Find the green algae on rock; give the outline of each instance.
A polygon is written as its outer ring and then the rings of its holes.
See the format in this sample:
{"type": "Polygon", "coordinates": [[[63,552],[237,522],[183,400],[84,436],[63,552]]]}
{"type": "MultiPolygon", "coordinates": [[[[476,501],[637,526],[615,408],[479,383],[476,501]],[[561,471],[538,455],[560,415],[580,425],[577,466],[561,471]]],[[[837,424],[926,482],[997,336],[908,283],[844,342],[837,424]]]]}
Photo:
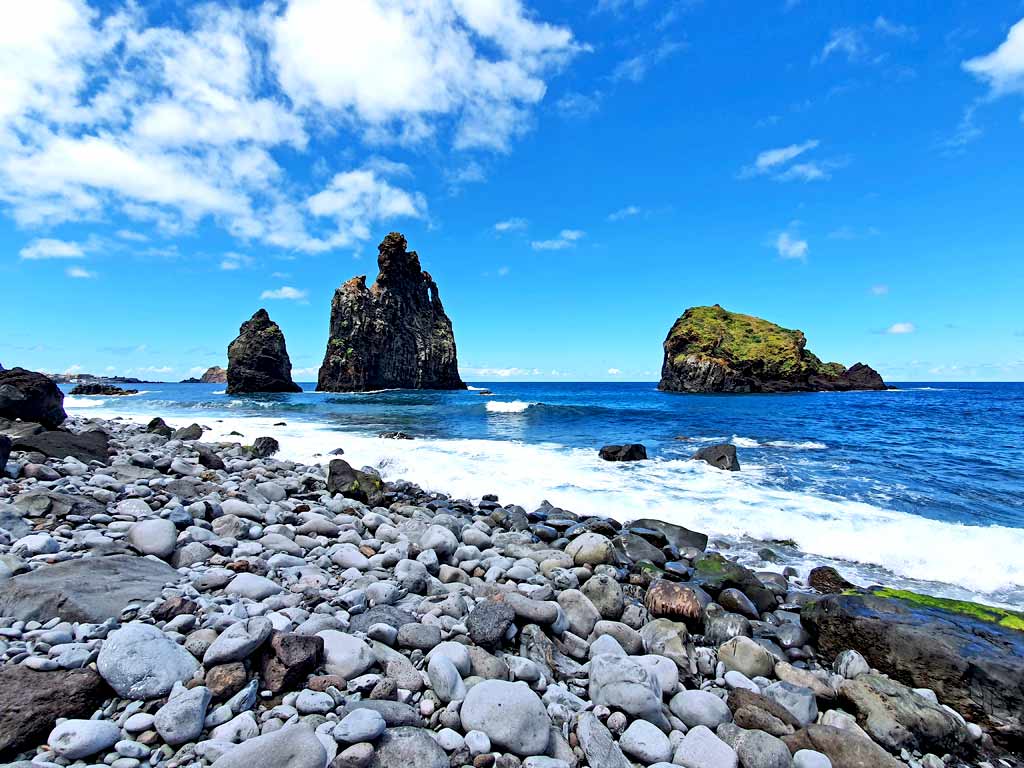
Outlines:
{"type": "Polygon", "coordinates": [[[971,602],[930,596],[906,590],[887,588],[876,588],[868,591],[875,597],[899,599],[920,607],[931,608],[961,614],[984,622],[993,623],[1014,630],[1024,631],[1024,613],[971,602]]]}
{"type": "Polygon", "coordinates": [[[659,389],[666,391],[693,392],[770,392],[879,390],[887,388],[880,376],[869,366],[859,363],[848,369],[838,363],[825,363],[805,348],[806,339],[802,331],[785,328],[761,318],[728,311],[717,305],[688,308],[674,324],[664,342],[664,359],[659,389]]]}

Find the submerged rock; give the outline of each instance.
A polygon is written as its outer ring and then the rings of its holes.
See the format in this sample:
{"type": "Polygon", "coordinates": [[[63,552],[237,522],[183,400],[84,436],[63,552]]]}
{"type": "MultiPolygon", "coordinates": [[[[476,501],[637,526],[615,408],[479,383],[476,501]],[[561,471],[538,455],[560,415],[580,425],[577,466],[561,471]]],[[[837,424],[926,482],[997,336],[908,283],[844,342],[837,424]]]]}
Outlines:
{"type": "Polygon", "coordinates": [[[881,378],[870,366],[858,363],[848,369],[837,363],[824,363],[805,348],[806,340],[802,331],[786,329],[761,318],[727,311],[718,305],[688,308],[672,327],[664,343],[664,359],[659,390],[680,392],[719,393],[873,390],[887,389],[881,378]]]}
{"type": "Polygon", "coordinates": [[[706,447],[699,450],[693,454],[692,459],[706,462],[712,466],[722,470],[739,471],[741,467],[737,455],[735,446],[731,444],[720,444],[706,447]]]}
{"type": "Polygon", "coordinates": [[[619,462],[643,460],[648,458],[645,446],[638,444],[623,444],[621,445],[606,445],[599,450],[599,455],[601,459],[611,462],[619,462]]]}
{"type": "Polygon", "coordinates": [[[266,310],[261,308],[250,319],[241,325],[238,336],[228,347],[227,394],[271,392],[302,392],[301,388],[291,380],[291,364],[287,351],[284,336],[278,325],[271,320],[266,310]]]}
{"type": "Polygon", "coordinates": [[[365,276],[354,277],[336,290],[332,303],[328,345],[318,379],[318,389],[322,391],[361,391],[394,388],[425,389],[464,389],[465,385],[459,377],[455,342],[451,323],[439,298],[437,286],[429,274],[421,269],[418,254],[407,250],[407,241],[400,233],[391,233],[380,243],[378,260],[379,272],[375,283],[367,289],[365,276]]]}
{"type": "Polygon", "coordinates": [[[67,417],[63,407],[64,394],[50,378],[43,374],[17,367],[9,370],[0,369],[0,417],[13,420],[18,419],[27,422],[36,422],[49,429],[54,429],[64,422],[67,417]]]}

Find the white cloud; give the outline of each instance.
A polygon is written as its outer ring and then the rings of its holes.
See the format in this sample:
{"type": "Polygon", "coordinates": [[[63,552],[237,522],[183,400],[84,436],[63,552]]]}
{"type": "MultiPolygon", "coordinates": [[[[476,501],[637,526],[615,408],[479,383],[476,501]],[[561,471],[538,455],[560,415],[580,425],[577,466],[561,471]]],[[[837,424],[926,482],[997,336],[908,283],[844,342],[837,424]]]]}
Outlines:
{"type": "Polygon", "coordinates": [[[809,246],[807,241],[796,236],[785,230],[777,236],[775,243],[775,247],[780,257],[784,259],[805,261],[809,250],[809,246]]]}
{"type": "Polygon", "coordinates": [[[505,266],[498,267],[497,273],[499,277],[504,277],[508,275],[510,271],[509,267],[505,266]]]}
{"type": "Polygon", "coordinates": [[[1024,92],[1024,18],[1011,27],[1006,39],[992,52],[963,62],[963,68],[978,78],[988,83],[994,96],[1015,92],[1024,92]]]}
{"type": "Polygon", "coordinates": [[[518,0],[438,0],[429,4],[412,0],[290,0],[282,14],[270,20],[271,60],[285,92],[301,108],[320,107],[361,121],[379,138],[416,143],[434,134],[439,115],[454,120],[457,148],[480,147],[502,150],[528,125],[528,108],[539,102],[545,93],[544,72],[558,67],[580,50],[570,30],[530,19],[518,0]]]}
{"type": "Polygon", "coordinates": [[[634,56],[619,62],[613,70],[611,76],[613,82],[627,81],[635,83],[641,82],[646,76],[652,67],[677,53],[686,49],[686,43],[677,41],[665,41],[652,51],[634,56]]]}
{"type": "Polygon", "coordinates": [[[535,250],[560,250],[575,247],[576,242],[585,237],[585,233],[581,230],[563,229],[559,234],[558,238],[554,239],[537,241],[531,241],[531,247],[535,250]]]}
{"type": "Polygon", "coordinates": [[[317,378],[319,371],[319,366],[311,366],[309,367],[293,367],[291,373],[293,380],[299,377],[306,377],[317,378]]]}
{"type": "Polygon", "coordinates": [[[915,28],[911,26],[891,21],[883,16],[879,15],[875,20],[873,25],[875,30],[884,35],[892,37],[914,40],[917,38],[917,32],[915,28]]]}
{"type": "Polygon", "coordinates": [[[528,220],[521,217],[514,217],[495,223],[494,230],[499,233],[525,230],[528,226],[528,220]]]}
{"type": "Polygon", "coordinates": [[[591,116],[599,111],[603,95],[599,90],[589,94],[578,92],[569,92],[560,97],[555,104],[556,108],[565,118],[583,118],[591,116]]]}
{"type": "Polygon", "coordinates": [[[306,205],[315,216],[333,219],[336,226],[335,230],[320,247],[313,243],[306,247],[312,250],[325,250],[330,247],[347,246],[370,237],[369,224],[399,217],[422,218],[426,215],[426,200],[421,193],[410,193],[389,183],[371,170],[361,169],[336,174],[324,190],[308,198],[306,205]]]}
{"type": "Polygon", "coordinates": [[[758,154],[752,166],[748,166],[746,170],[751,175],[762,174],[773,170],[810,150],[819,146],[820,140],[812,139],[802,143],[789,145],[784,147],[776,148],[763,151],[758,154]]]}
{"type": "Polygon", "coordinates": [[[64,374],[69,375],[81,372],[83,371],[83,366],[80,364],[74,364],[65,369],[64,374]]]}
{"type": "Polygon", "coordinates": [[[507,368],[490,367],[464,367],[460,366],[460,374],[464,376],[483,377],[495,377],[502,378],[535,376],[544,375],[544,372],[538,368],[506,367],[507,368]]]}
{"type": "Polygon", "coordinates": [[[226,271],[235,271],[247,266],[251,266],[253,262],[252,256],[235,252],[227,252],[220,263],[220,269],[226,271]]]}
{"type": "Polygon", "coordinates": [[[123,229],[116,232],[117,237],[125,240],[137,242],[147,242],[150,238],[144,234],[133,231],[131,230],[123,229]]]}
{"type": "Polygon", "coordinates": [[[68,277],[79,279],[87,279],[96,277],[96,273],[87,270],[80,267],[70,267],[65,271],[68,277]]]}
{"type": "Polygon", "coordinates": [[[900,335],[913,333],[916,329],[915,325],[910,322],[899,322],[892,325],[886,329],[886,334],[900,335]]]}
{"type": "Polygon", "coordinates": [[[818,61],[823,62],[837,54],[844,54],[850,62],[862,59],[867,53],[867,47],[860,32],[852,27],[845,27],[833,31],[818,57],[818,61]]]}
{"type": "Polygon", "coordinates": [[[612,367],[607,370],[608,375],[617,375],[621,374],[621,370],[617,368],[612,367]]]}
{"type": "MultiPolygon", "coordinates": [[[[44,226],[66,221],[95,221],[122,214],[176,236],[208,219],[242,241],[313,253],[358,244],[375,223],[396,216],[425,216],[426,198],[387,179],[411,176],[408,166],[375,155],[346,171],[322,162],[332,181],[320,191],[306,189],[306,174],[292,175],[314,148],[317,159],[331,156],[327,143],[354,135],[375,143],[394,141],[507,151],[513,138],[529,128],[534,108],[546,94],[546,79],[582,50],[569,28],[545,23],[516,0],[282,0],[247,9],[193,4],[155,24],[141,5],[120,0],[97,12],[83,0],[39,0],[30,6],[6,9],[0,36],[0,201],[21,226],[44,226]],[[286,150],[290,163],[279,165],[274,153],[286,150]],[[341,199],[354,202],[348,211],[338,207],[341,199]]],[[[124,228],[117,236],[141,242],[148,235],[124,228]]],[[[468,164],[459,171],[462,183],[470,180],[468,164]]]]}
{"type": "Polygon", "coordinates": [[[615,222],[627,218],[639,215],[642,211],[640,208],[634,205],[629,205],[611,213],[607,216],[608,221],[615,222]]]}
{"type": "Polygon", "coordinates": [[[875,284],[870,289],[872,294],[876,296],[881,296],[889,294],[889,286],[886,284],[875,284]]]}
{"type": "Polygon", "coordinates": [[[264,290],[261,294],[260,299],[287,300],[305,300],[308,294],[307,290],[302,290],[289,286],[282,286],[281,288],[270,290],[264,290]]]}
{"type": "Polygon", "coordinates": [[[84,249],[80,244],[56,239],[41,238],[33,241],[19,252],[20,259],[28,260],[84,258],[84,249]]]}

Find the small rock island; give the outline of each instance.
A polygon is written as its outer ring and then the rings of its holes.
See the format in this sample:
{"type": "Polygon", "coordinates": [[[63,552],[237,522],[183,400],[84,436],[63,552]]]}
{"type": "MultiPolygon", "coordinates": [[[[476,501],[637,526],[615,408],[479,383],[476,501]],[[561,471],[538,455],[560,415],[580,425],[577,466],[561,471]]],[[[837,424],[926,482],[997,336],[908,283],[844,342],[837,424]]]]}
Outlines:
{"type": "Polygon", "coordinates": [[[421,269],[418,253],[407,250],[406,237],[393,231],[379,244],[379,273],[374,284],[367,289],[365,276],[354,277],[337,289],[332,300],[328,345],[318,379],[318,390],[336,392],[366,391],[392,388],[447,390],[466,389],[458,373],[456,347],[451,322],[444,310],[436,284],[428,272],[421,269]]]}
{"type": "Polygon", "coordinates": [[[227,394],[271,392],[302,392],[301,388],[292,381],[290,359],[287,352],[284,336],[279,326],[271,320],[266,310],[261,308],[247,321],[240,326],[239,335],[228,347],[227,394]]]}
{"type": "Polygon", "coordinates": [[[868,365],[857,363],[849,368],[837,363],[825,363],[805,348],[806,340],[803,331],[787,329],[758,317],[731,312],[717,305],[688,308],[672,327],[664,343],[664,359],[659,389],[664,391],[698,393],[759,393],[870,390],[883,390],[888,388],[879,374],[868,365]]]}

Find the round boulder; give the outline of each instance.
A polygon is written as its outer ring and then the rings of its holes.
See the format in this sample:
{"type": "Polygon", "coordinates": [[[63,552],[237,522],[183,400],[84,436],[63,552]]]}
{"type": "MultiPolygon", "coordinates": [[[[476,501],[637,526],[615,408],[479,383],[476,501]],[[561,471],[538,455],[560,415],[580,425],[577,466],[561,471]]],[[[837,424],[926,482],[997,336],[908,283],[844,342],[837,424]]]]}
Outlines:
{"type": "Polygon", "coordinates": [[[461,708],[461,721],[464,731],[479,730],[487,734],[493,745],[521,756],[541,755],[547,748],[551,727],[551,722],[543,702],[527,684],[522,682],[513,683],[496,680],[487,680],[474,685],[469,691],[461,708]]]}

